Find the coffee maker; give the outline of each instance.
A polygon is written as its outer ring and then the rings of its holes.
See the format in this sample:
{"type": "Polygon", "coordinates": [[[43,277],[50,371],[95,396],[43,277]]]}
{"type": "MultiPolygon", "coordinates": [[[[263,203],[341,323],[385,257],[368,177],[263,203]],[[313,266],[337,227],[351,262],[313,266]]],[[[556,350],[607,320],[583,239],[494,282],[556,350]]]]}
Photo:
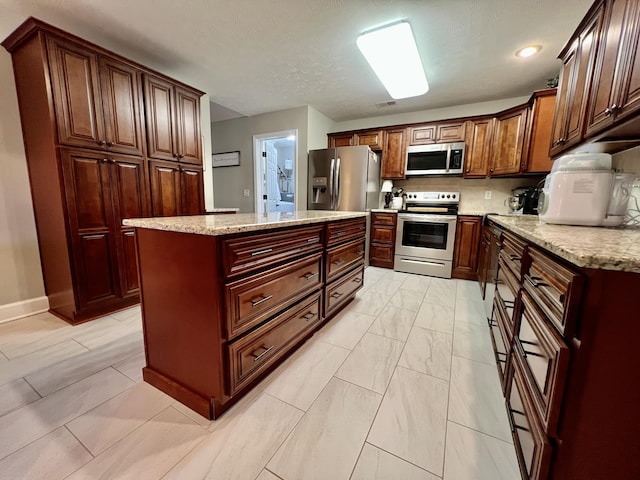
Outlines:
{"type": "Polygon", "coordinates": [[[519,187],[512,190],[513,196],[520,198],[520,203],[522,206],[522,213],[527,214],[538,215],[538,206],[539,190],[537,187],[527,186],[522,186],[524,187],[519,187]]]}

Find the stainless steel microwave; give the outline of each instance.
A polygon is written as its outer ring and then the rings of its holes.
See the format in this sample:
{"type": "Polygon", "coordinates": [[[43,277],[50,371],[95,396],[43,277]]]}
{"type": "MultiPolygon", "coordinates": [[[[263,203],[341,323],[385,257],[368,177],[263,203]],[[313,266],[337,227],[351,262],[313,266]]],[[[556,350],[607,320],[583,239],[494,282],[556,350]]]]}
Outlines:
{"type": "Polygon", "coordinates": [[[435,175],[462,175],[464,167],[464,162],[465,142],[457,142],[455,143],[450,143],[408,146],[406,158],[406,176],[412,176],[435,175]]]}

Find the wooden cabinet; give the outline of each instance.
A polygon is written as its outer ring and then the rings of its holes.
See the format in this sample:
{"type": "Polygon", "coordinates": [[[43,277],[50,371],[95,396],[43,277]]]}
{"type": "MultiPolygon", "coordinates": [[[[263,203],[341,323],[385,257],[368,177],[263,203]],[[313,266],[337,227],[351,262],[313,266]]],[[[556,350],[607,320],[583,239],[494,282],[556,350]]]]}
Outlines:
{"type": "Polygon", "coordinates": [[[530,110],[528,118],[527,135],[521,168],[521,173],[545,174],[550,172],[552,165],[552,161],[549,155],[549,150],[551,141],[553,117],[555,109],[556,88],[535,91],[530,101],[530,110]]]}
{"type": "MultiPolygon", "coordinates": [[[[149,216],[152,212],[149,190],[149,168],[147,146],[169,142],[169,150],[174,149],[182,155],[182,163],[170,162],[177,170],[151,165],[153,191],[162,186],[160,197],[154,199],[154,210],[161,209],[163,215],[200,213],[204,210],[199,118],[199,92],[102,48],[31,17],[1,43],[12,55],[45,287],[51,311],[72,323],[79,323],[138,303],[138,278],[134,230],[120,226],[123,219],[149,216]],[[145,126],[143,80],[145,76],[164,86],[167,95],[164,116],[150,122],[156,133],[169,127],[169,137],[148,142],[145,126]]],[[[159,113],[163,102],[159,100],[150,108],[159,113]]]]}
{"type": "Polygon", "coordinates": [[[528,111],[528,105],[513,108],[502,113],[496,117],[495,129],[491,154],[490,171],[490,176],[509,176],[519,174],[521,169],[521,163],[525,137],[528,111]]]}
{"type": "Polygon", "coordinates": [[[370,248],[369,263],[373,266],[392,269],[394,265],[395,248],[397,217],[397,213],[382,213],[372,212],[371,217],[370,248]]]}
{"type": "Polygon", "coordinates": [[[355,144],[358,145],[364,145],[368,146],[373,150],[378,151],[383,150],[384,142],[384,130],[373,130],[371,131],[365,131],[359,132],[354,136],[356,137],[355,144]]]}
{"type": "Polygon", "coordinates": [[[489,166],[491,159],[491,151],[493,136],[493,132],[495,121],[494,117],[483,117],[467,121],[466,131],[467,133],[466,144],[465,157],[464,178],[484,178],[488,176],[489,172],[489,166]]]}
{"type": "Polygon", "coordinates": [[[435,124],[420,126],[409,127],[409,145],[431,144],[436,143],[436,127],[435,124]]]}
{"type": "Polygon", "coordinates": [[[482,226],[482,217],[476,216],[458,216],[456,228],[452,278],[460,278],[472,280],[476,280],[478,275],[478,257],[482,226]]]}
{"type": "Polygon", "coordinates": [[[384,147],[382,152],[381,165],[381,179],[405,179],[406,159],[407,137],[407,129],[402,128],[396,129],[389,129],[385,131],[384,147]]]}
{"type": "Polygon", "coordinates": [[[353,133],[349,132],[350,133],[338,134],[329,134],[328,139],[328,147],[331,148],[347,146],[352,146],[356,145],[357,139],[353,133]]]}
{"type": "Polygon", "coordinates": [[[199,96],[160,78],[150,75],[145,75],[144,79],[145,93],[145,102],[148,137],[148,153],[150,157],[168,160],[175,160],[188,163],[201,164],[202,160],[199,119],[200,117],[199,96]]]}
{"type": "Polygon", "coordinates": [[[466,123],[463,121],[446,121],[446,122],[415,126],[409,127],[409,145],[415,145],[441,143],[460,142],[465,140],[465,133],[466,123]]]}

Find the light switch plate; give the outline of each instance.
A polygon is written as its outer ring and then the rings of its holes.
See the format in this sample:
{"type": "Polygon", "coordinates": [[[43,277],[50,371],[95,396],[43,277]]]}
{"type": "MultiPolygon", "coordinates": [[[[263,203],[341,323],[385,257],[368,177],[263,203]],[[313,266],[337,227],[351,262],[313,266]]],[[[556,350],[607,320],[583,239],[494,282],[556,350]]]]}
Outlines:
{"type": "Polygon", "coordinates": [[[243,192],[243,196],[245,197],[249,197],[250,195],[250,190],[248,189],[244,189],[243,192]]]}

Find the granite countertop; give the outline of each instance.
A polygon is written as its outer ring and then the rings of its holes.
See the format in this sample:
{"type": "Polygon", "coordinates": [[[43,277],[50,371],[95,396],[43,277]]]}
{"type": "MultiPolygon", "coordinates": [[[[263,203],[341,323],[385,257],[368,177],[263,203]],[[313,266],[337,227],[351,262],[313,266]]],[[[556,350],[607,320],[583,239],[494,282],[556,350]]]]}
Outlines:
{"type": "Polygon", "coordinates": [[[206,211],[205,214],[226,213],[228,213],[239,212],[240,208],[213,208],[211,209],[206,211]]]}
{"type": "Polygon", "coordinates": [[[375,208],[370,210],[373,213],[398,213],[399,211],[398,209],[388,208],[375,208]]]}
{"type": "Polygon", "coordinates": [[[537,216],[531,215],[488,215],[490,220],[506,229],[580,267],[599,269],[640,273],[640,229],[620,228],[587,227],[549,224],[541,222],[537,216]]]}
{"type": "Polygon", "coordinates": [[[249,213],[230,215],[207,215],[141,218],[123,220],[123,225],[142,228],[207,235],[213,236],[265,230],[284,227],[303,225],[354,218],[366,217],[369,213],[363,212],[327,211],[295,211],[293,212],[273,212],[266,215],[261,214],[249,213]]]}

